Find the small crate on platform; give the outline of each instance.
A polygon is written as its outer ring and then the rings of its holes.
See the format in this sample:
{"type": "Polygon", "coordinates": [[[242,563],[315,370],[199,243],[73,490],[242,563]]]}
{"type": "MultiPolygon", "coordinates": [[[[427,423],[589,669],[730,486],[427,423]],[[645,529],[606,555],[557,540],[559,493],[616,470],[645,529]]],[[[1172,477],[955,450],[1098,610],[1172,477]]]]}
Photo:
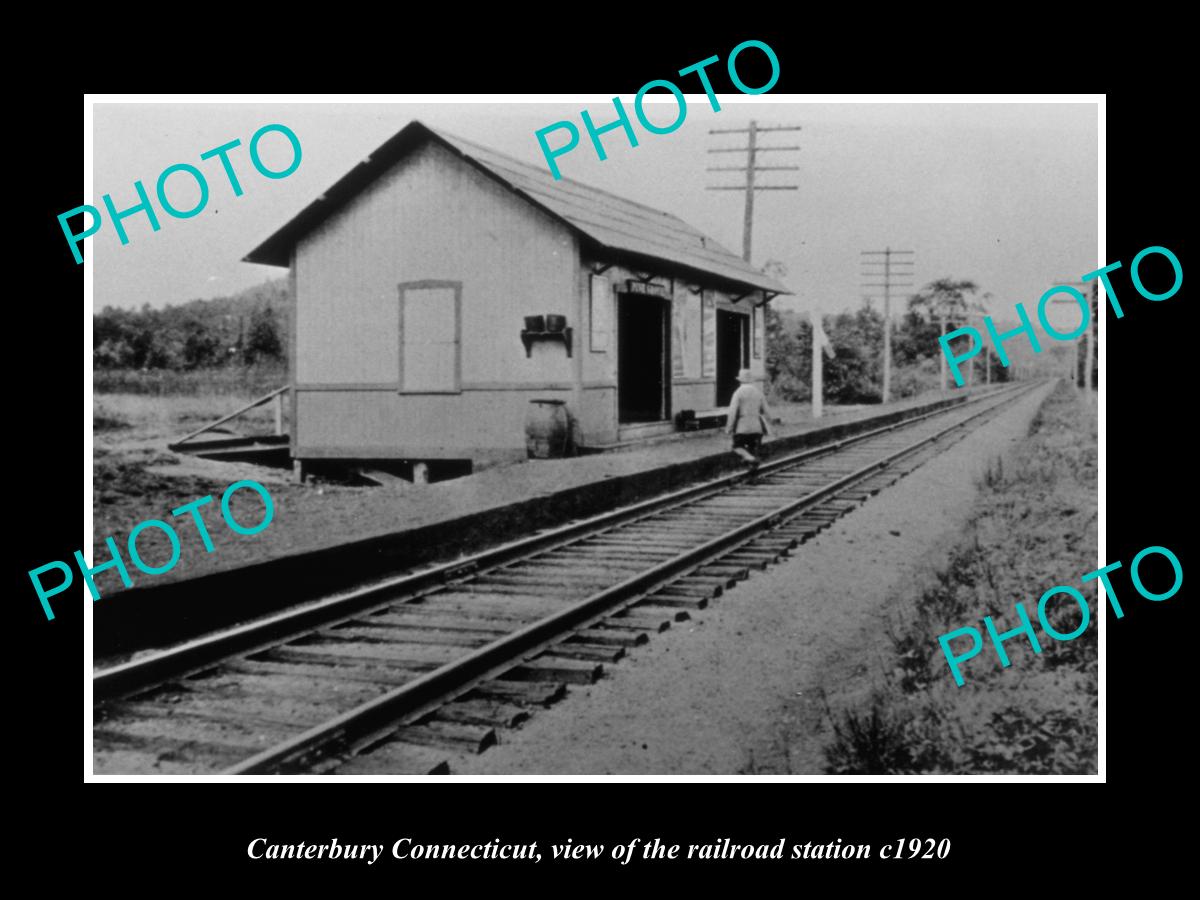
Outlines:
{"type": "Polygon", "coordinates": [[[696,431],[704,429],[721,428],[727,424],[728,410],[724,408],[717,409],[700,411],[689,409],[682,410],[676,417],[676,424],[679,431],[696,431]]]}

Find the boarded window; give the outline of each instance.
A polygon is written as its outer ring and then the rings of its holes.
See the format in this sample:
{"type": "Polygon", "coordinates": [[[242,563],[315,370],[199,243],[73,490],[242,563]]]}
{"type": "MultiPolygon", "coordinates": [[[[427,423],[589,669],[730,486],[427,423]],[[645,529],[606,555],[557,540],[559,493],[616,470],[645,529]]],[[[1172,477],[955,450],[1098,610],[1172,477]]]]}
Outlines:
{"type": "Polygon", "coordinates": [[[702,353],[701,376],[705,378],[711,378],[716,376],[717,365],[716,358],[716,309],[714,297],[707,290],[702,292],[702,353]]]}
{"type": "Polygon", "coordinates": [[[701,304],[699,290],[693,291],[689,285],[677,279],[674,283],[673,300],[673,330],[672,334],[673,378],[699,378],[701,367],[701,304]]]}
{"type": "Polygon", "coordinates": [[[764,317],[764,312],[761,307],[755,306],[752,311],[753,321],[752,333],[753,351],[753,357],[758,360],[762,357],[764,317]]]}
{"type": "Polygon", "coordinates": [[[613,294],[612,285],[608,278],[600,275],[593,275],[590,280],[590,312],[589,321],[590,351],[595,352],[607,352],[610,345],[611,324],[613,304],[613,294]]]}
{"type": "Polygon", "coordinates": [[[701,373],[701,297],[697,294],[693,294],[689,292],[686,301],[685,332],[687,340],[685,355],[685,375],[689,378],[698,378],[701,373]]]}
{"type": "Polygon", "coordinates": [[[686,309],[685,296],[677,291],[671,304],[672,330],[671,348],[672,356],[672,378],[682,378],[686,376],[685,357],[688,337],[686,329],[686,309]]]}
{"type": "Polygon", "coordinates": [[[418,282],[400,286],[401,330],[400,389],[406,392],[457,392],[460,388],[460,309],[461,285],[455,282],[418,282]]]}

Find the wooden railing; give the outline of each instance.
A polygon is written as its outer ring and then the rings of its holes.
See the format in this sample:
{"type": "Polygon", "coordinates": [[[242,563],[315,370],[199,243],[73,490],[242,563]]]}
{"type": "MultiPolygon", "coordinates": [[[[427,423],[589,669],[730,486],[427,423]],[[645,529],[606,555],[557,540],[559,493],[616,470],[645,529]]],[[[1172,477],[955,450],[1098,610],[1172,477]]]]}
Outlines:
{"type": "Polygon", "coordinates": [[[290,389],[290,385],[285,385],[255,400],[232,413],[206,425],[199,429],[184,436],[170,445],[171,448],[177,447],[188,441],[272,400],[275,404],[275,435],[283,435],[283,395],[290,389]]]}

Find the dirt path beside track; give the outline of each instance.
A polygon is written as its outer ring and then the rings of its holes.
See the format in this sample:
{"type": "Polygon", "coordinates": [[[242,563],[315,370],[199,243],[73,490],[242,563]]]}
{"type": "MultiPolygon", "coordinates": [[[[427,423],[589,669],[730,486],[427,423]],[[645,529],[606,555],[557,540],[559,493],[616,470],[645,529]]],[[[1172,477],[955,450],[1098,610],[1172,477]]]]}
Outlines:
{"type": "Polygon", "coordinates": [[[821,691],[863,677],[887,646],[886,624],[893,600],[931,569],[944,563],[970,513],[978,480],[990,461],[1008,454],[1024,439],[1034,415],[1052,387],[1042,387],[797,550],[790,561],[754,575],[717,601],[608,669],[608,676],[594,686],[573,689],[569,698],[548,710],[538,711],[524,729],[503,734],[503,743],[480,755],[451,758],[454,774],[819,774],[828,734],[821,691]]]}

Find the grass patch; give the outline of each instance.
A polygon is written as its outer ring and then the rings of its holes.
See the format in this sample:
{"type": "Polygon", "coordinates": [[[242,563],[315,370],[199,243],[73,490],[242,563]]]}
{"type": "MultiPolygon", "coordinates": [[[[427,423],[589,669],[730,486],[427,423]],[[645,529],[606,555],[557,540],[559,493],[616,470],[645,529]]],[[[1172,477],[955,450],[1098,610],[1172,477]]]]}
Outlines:
{"type": "MultiPolygon", "coordinates": [[[[95,396],[93,418],[94,432],[120,432],[122,437],[147,437],[174,438],[227,415],[256,398],[249,395],[218,394],[202,395],[157,395],[133,393],[129,394],[105,394],[95,396]]],[[[264,434],[274,431],[274,410],[271,402],[247,412],[217,430],[225,433],[264,434]]],[[[285,401],[284,406],[286,420],[289,403],[285,401]]],[[[215,432],[212,437],[221,436],[215,432]]]]}
{"type": "Polygon", "coordinates": [[[113,431],[132,428],[130,423],[116,416],[112,416],[101,414],[93,414],[93,431],[113,431]]]}
{"type": "MultiPolygon", "coordinates": [[[[889,630],[889,659],[880,665],[871,694],[827,710],[833,737],[824,749],[827,772],[838,774],[966,773],[1093,774],[1097,766],[1097,610],[1092,600],[1092,620],[1083,635],[1069,642],[1053,641],[1036,624],[1037,599],[1053,585],[1079,585],[1080,575],[1094,569],[1097,556],[1097,454],[1095,410],[1062,383],[1035,416],[1028,439],[1007,468],[997,458],[981,478],[976,509],[965,534],[944,568],[931,574],[903,603],[889,630]],[[983,652],[963,665],[964,686],[956,686],[936,638],[965,625],[983,629],[980,618],[990,614],[1001,632],[1018,625],[1015,603],[1021,602],[1034,620],[1043,652],[1035,655],[1024,638],[1005,642],[1012,666],[1002,669],[985,633],[983,652]]],[[[1068,601],[1050,605],[1049,622],[1060,633],[1074,632],[1080,621],[1077,605],[1068,601]]]]}
{"type": "Polygon", "coordinates": [[[282,364],[264,364],[253,366],[233,366],[185,371],[165,369],[95,369],[93,373],[93,390],[95,394],[128,394],[162,396],[244,396],[251,398],[264,395],[288,382],[286,366],[282,364]]]}

